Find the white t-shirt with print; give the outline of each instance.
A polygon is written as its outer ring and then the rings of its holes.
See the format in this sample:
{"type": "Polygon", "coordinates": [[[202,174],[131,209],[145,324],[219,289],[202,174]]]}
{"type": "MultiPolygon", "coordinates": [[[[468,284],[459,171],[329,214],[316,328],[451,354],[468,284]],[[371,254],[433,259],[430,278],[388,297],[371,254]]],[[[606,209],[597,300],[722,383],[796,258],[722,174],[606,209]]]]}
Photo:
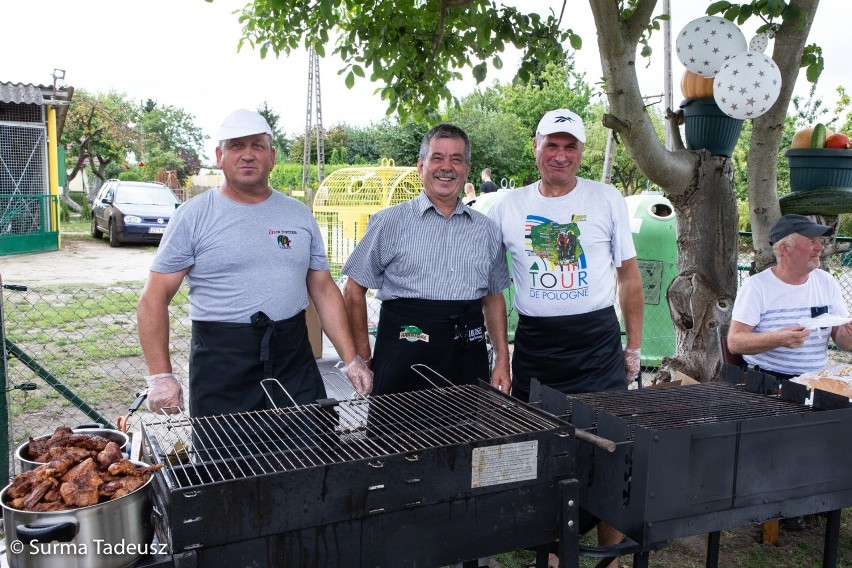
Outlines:
{"type": "Polygon", "coordinates": [[[505,193],[488,213],[501,229],[505,246],[511,254],[513,279],[516,288],[515,305],[519,313],[530,316],[553,316],[583,314],[611,306],[615,303],[615,270],[625,260],[636,257],[625,198],[613,186],[577,177],[577,186],[565,196],[544,198],[539,191],[539,182],[505,193]]]}

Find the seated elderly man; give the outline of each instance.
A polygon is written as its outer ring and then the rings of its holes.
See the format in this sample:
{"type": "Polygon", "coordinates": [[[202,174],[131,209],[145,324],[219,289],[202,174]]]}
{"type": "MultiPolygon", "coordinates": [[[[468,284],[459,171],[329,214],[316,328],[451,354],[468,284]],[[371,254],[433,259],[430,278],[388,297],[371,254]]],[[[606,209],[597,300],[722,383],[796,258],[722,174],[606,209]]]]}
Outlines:
{"type": "Polygon", "coordinates": [[[847,317],[848,313],[839,284],[828,272],[820,269],[820,253],[825,249],[820,238],[833,235],[833,228],[818,224],[804,216],[789,214],[781,217],[771,227],[768,235],[778,264],[744,280],[734,305],[728,337],[728,347],[731,352],[742,354],[748,366],[784,380],[807,372],[818,371],[828,366],[827,347],[829,335],[840,349],[852,351],[852,323],[836,326],[819,327],[810,320],[825,313],[847,317]]]}

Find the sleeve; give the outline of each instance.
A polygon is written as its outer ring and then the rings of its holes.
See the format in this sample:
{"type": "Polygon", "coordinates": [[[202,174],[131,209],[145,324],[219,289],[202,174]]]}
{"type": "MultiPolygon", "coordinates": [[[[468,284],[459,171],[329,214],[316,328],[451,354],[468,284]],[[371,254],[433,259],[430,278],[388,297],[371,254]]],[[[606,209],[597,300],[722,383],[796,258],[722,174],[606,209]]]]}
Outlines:
{"type": "Polygon", "coordinates": [[[322,235],[317,222],[309,210],[307,210],[309,221],[308,227],[311,237],[311,243],[309,269],[317,271],[326,271],[330,269],[329,262],[326,254],[325,245],[322,235]]]}
{"type": "Polygon", "coordinates": [[[828,274],[832,290],[832,297],[830,307],[830,313],[846,317],[849,317],[849,311],[843,297],[843,293],[839,283],[834,277],[828,274]]]}
{"type": "Polygon", "coordinates": [[[369,289],[380,289],[384,279],[384,264],[381,258],[381,244],[386,225],[386,215],[381,211],[372,216],[368,224],[367,230],[343,266],[342,273],[351,278],[360,285],[369,289]]]}
{"type": "Polygon", "coordinates": [[[623,261],[636,257],[636,251],[630,226],[629,215],[626,201],[619,191],[613,188],[616,194],[613,200],[613,237],[611,241],[613,263],[615,267],[620,267],[623,261]]]}
{"type": "Polygon", "coordinates": [[[181,271],[195,264],[194,235],[195,220],[198,214],[192,215],[193,210],[185,205],[176,209],[167,226],[149,271],[167,274],[181,271]]]}
{"type": "Polygon", "coordinates": [[[756,327],[760,321],[761,306],[762,302],[759,287],[759,282],[754,275],[743,281],[737,294],[732,311],[732,319],[748,326],[756,327]]]}
{"type": "Polygon", "coordinates": [[[502,237],[499,228],[495,230],[495,234],[493,238],[500,245],[495,247],[497,251],[496,257],[492,265],[492,269],[489,276],[489,281],[488,294],[491,295],[499,293],[510,286],[511,282],[508,269],[507,254],[506,248],[502,242],[502,237]]]}

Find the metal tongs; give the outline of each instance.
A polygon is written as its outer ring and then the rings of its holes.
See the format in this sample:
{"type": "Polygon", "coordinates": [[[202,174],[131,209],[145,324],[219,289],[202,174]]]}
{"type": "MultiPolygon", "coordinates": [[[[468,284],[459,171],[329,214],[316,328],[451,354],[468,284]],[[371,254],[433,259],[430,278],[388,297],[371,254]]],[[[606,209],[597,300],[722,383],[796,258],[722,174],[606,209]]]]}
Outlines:
{"type": "Polygon", "coordinates": [[[141,393],[137,393],[136,398],[129,408],[127,414],[120,416],[116,419],[116,425],[119,431],[126,433],[129,425],[129,421],[133,413],[137,411],[148,396],[148,392],[147,389],[141,393]]]}

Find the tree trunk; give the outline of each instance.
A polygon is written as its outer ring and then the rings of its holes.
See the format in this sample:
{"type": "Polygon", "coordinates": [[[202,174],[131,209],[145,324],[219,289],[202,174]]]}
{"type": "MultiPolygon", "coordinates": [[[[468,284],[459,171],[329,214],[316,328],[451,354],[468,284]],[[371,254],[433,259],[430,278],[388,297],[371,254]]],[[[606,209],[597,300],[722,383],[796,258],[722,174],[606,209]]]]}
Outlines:
{"type": "Polygon", "coordinates": [[[730,159],[711,155],[705,150],[697,152],[699,159],[697,184],[685,193],[672,192],[668,196],[675,209],[678,240],[678,274],[666,293],[675,328],[677,348],[675,358],[665,358],[657,376],[657,380],[670,380],[676,370],[702,382],[713,380],[718,374],[720,355],[718,339],[719,330],[725,327],[729,321],[737,286],[737,263],[738,239],[736,202],[733,192],[733,167],[730,159]]]}
{"type": "MultiPolygon", "coordinates": [[[[675,208],[678,233],[678,275],[673,281],[667,294],[676,334],[676,355],[663,363],[657,380],[670,378],[676,369],[704,383],[717,377],[721,355],[718,342],[718,329],[727,327],[737,287],[738,216],[733,191],[732,166],[729,159],[710,155],[705,151],[684,151],[679,129],[672,125],[674,151],[666,150],[654,131],[636,78],[637,46],[647,29],[656,6],[656,0],[635,0],[631,14],[620,12],[621,3],[610,0],[589,0],[598,34],[598,44],[610,110],[603,123],[617,132],[637,166],[653,182],[660,186],[675,208]]],[[[749,158],[749,192],[755,238],[762,240],[780,209],[775,188],[775,158],[780,144],[781,130],[797,75],[802,51],[819,0],[791,0],[791,5],[800,11],[798,21],[786,21],[776,35],[773,57],[781,71],[783,86],[777,102],[769,112],[753,121],[753,133],[749,158]]],[[[680,118],[668,108],[667,119],[673,123],[680,118]]]]}

